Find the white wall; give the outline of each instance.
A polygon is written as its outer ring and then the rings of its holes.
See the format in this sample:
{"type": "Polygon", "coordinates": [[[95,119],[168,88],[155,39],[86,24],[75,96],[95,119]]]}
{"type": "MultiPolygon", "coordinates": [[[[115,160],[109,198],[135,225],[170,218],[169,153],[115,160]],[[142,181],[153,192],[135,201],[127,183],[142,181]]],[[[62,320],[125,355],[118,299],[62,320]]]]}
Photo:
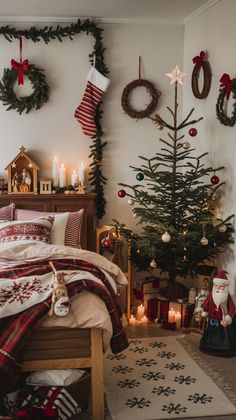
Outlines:
{"type": "MultiPolygon", "coordinates": [[[[142,68],[141,77],[152,82],[161,93],[156,112],[166,117],[167,113],[166,106],[172,106],[174,99],[173,88],[170,87],[170,80],[165,74],[171,71],[177,63],[182,67],[183,45],[183,27],[175,25],[106,25],[104,39],[107,50],[106,56],[112,82],[106,97],[104,119],[106,129],[108,144],[105,154],[104,171],[108,179],[106,190],[108,200],[107,213],[103,221],[108,224],[114,218],[126,223],[129,228],[135,227],[135,220],[126,198],[121,199],[116,195],[119,188],[118,181],[132,185],[137,184],[136,173],[128,165],[140,166],[139,156],[152,157],[160,148],[159,136],[164,134],[147,118],[137,121],[125,114],[121,106],[121,97],[123,90],[127,84],[138,78],[138,56],[142,56],[142,68]]],[[[145,87],[134,90],[133,104],[140,109],[145,108],[150,100],[146,93],[145,87]]],[[[180,89],[180,109],[182,101],[182,89],[180,89]]]]}
{"type": "MultiPolygon", "coordinates": [[[[225,166],[225,170],[218,174],[221,181],[226,181],[221,202],[221,213],[223,217],[236,213],[236,171],[235,167],[236,151],[236,146],[235,142],[236,134],[236,125],[233,127],[227,127],[221,124],[217,118],[215,109],[220,85],[219,80],[223,73],[228,73],[233,79],[236,74],[235,47],[235,42],[236,32],[235,27],[236,5],[235,0],[221,0],[202,14],[185,25],[184,44],[184,69],[189,75],[187,83],[185,83],[184,90],[183,108],[184,114],[188,113],[191,108],[195,106],[195,117],[203,116],[204,120],[198,124],[199,135],[192,140],[198,152],[209,151],[208,163],[214,167],[221,166],[225,166]],[[191,85],[191,77],[193,66],[192,59],[195,55],[199,55],[201,50],[208,51],[208,56],[212,71],[212,83],[210,92],[207,98],[203,100],[196,99],[192,94],[191,85]]],[[[231,281],[230,289],[233,294],[236,290],[235,253],[235,246],[231,246],[231,253],[222,256],[222,261],[218,260],[218,266],[227,270],[231,281]]],[[[231,115],[232,105],[233,102],[231,97],[228,114],[231,115]]]]}
{"type": "MultiPolygon", "coordinates": [[[[103,42],[106,49],[105,60],[110,72],[111,84],[104,98],[104,115],[103,119],[104,139],[109,142],[104,152],[103,170],[108,180],[105,192],[108,205],[104,223],[110,223],[114,217],[127,223],[130,228],[134,225],[134,220],[126,199],[122,200],[117,197],[118,182],[126,182],[132,184],[137,181],[129,165],[138,163],[138,155],[153,156],[159,147],[158,140],[160,133],[151,121],[147,119],[136,121],[125,114],[121,106],[121,94],[126,85],[138,77],[138,56],[142,56],[142,77],[154,83],[162,94],[156,111],[166,114],[165,107],[173,102],[173,91],[170,87],[169,80],[165,75],[178,63],[181,68],[183,52],[183,27],[176,25],[146,25],[124,24],[104,24],[103,42]]],[[[23,41],[23,58],[28,58],[30,62],[44,69],[51,92],[49,101],[39,110],[20,115],[15,111],[7,111],[0,100],[1,151],[0,156],[0,176],[6,176],[5,167],[18,152],[19,146],[24,145],[31,156],[41,166],[40,176],[51,176],[51,158],[56,154],[68,169],[69,176],[82,160],[88,169],[88,160],[90,139],[84,136],[79,124],[73,116],[75,108],[80,102],[86,82],[86,76],[89,70],[88,54],[92,51],[94,39],[81,33],[71,41],[67,39],[62,42],[52,41],[47,45],[42,42],[23,41]]],[[[1,78],[4,67],[10,67],[11,58],[19,59],[19,41],[7,42],[4,38],[0,38],[0,58],[1,78]]],[[[135,90],[137,105],[144,108],[150,99],[144,88],[135,90]]],[[[27,84],[20,90],[28,94],[27,84]]],[[[32,26],[28,23],[20,27],[32,26]]]]}
{"type": "MultiPolygon", "coordinates": [[[[86,81],[86,76],[89,70],[88,54],[91,50],[93,45],[93,38],[82,34],[73,41],[67,39],[61,43],[54,41],[47,45],[43,41],[35,43],[28,40],[23,40],[23,58],[28,58],[29,62],[44,70],[50,89],[50,99],[40,110],[33,110],[26,114],[19,115],[15,110],[8,111],[0,100],[0,129],[1,133],[0,174],[6,178],[5,166],[13,159],[18,152],[21,145],[25,146],[30,155],[40,166],[40,176],[51,176],[51,162],[54,155],[58,156],[68,169],[68,176],[76,168],[81,161],[88,164],[88,150],[89,140],[85,138],[79,125],[74,116],[75,107],[79,104],[86,81]]],[[[0,73],[2,78],[3,68],[10,68],[11,57],[19,61],[19,41],[8,42],[1,36],[0,43],[0,73]]],[[[19,87],[22,95],[29,93],[30,83],[26,80],[26,85],[19,87]]],[[[22,27],[27,27],[28,23],[25,25],[21,24],[22,27]]],[[[70,176],[67,181],[70,182],[70,176]]]]}

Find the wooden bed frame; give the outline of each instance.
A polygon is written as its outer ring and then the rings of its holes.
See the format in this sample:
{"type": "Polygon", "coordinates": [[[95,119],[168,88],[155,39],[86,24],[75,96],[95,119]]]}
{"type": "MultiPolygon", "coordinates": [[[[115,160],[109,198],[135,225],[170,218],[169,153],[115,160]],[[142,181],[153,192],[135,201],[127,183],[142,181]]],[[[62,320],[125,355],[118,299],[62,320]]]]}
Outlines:
{"type": "MultiPolygon", "coordinates": [[[[91,368],[92,401],[92,416],[93,420],[104,420],[104,398],[103,375],[103,359],[102,330],[95,328],[88,329],[70,328],[38,328],[33,334],[25,350],[23,371],[34,371],[52,369],[81,368],[91,368]]],[[[95,209],[96,195],[91,193],[82,195],[65,195],[61,194],[51,195],[17,194],[8,194],[0,195],[0,208],[11,203],[15,203],[16,208],[27,209],[39,211],[54,212],[76,211],[81,209],[85,209],[84,220],[81,235],[81,239],[82,247],[95,252],[95,209]]]]}

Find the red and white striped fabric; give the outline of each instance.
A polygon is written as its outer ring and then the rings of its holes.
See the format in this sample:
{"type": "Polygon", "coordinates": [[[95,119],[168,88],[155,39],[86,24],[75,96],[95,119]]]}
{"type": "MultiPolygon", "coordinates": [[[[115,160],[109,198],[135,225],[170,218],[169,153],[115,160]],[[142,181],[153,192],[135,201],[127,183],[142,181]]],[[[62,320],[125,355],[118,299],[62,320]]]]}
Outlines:
{"type": "Polygon", "coordinates": [[[110,80],[101,74],[95,67],[91,67],[91,68],[87,77],[87,85],[81,103],[75,111],[74,115],[75,117],[81,125],[84,134],[92,138],[97,134],[97,128],[94,119],[95,112],[97,107],[101,100],[102,95],[107,89],[110,83],[110,80]]]}
{"type": "Polygon", "coordinates": [[[0,208],[0,220],[11,221],[15,220],[14,219],[14,213],[15,207],[14,203],[11,203],[10,205],[0,208]]]}
{"type": "Polygon", "coordinates": [[[72,212],[68,214],[68,217],[66,226],[64,243],[65,245],[77,248],[81,248],[81,239],[80,241],[82,224],[83,222],[84,211],[83,209],[76,212],[72,212]]]}
{"type": "MultiPolygon", "coordinates": [[[[64,244],[64,245],[76,248],[81,248],[81,230],[83,221],[84,213],[84,208],[76,212],[68,212],[67,214],[68,216],[66,224],[65,231],[62,228],[62,233],[64,232],[64,238],[58,243],[52,239],[57,236],[52,234],[51,243],[54,244],[64,244]]],[[[57,218],[61,213],[50,213],[31,210],[23,209],[15,209],[15,220],[20,221],[24,221],[33,219],[39,217],[51,215],[55,216],[55,223],[57,218]]],[[[52,231],[52,233],[54,229],[54,225],[52,231]]],[[[58,239],[58,234],[57,237],[58,239]]]]}

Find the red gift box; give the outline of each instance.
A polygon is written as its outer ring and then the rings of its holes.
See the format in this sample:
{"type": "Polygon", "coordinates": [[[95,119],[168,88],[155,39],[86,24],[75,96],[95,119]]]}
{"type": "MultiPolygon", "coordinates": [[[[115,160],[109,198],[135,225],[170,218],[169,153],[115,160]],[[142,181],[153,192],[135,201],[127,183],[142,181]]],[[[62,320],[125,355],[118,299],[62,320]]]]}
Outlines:
{"type": "Polygon", "coordinates": [[[147,317],[150,321],[154,321],[157,317],[158,309],[158,302],[157,298],[153,298],[155,299],[149,299],[147,302],[147,312],[146,310],[147,317]]]}
{"type": "Polygon", "coordinates": [[[176,324],[174,321],[173,323],[166,321],[168,320],[163,320],[163,322],[162,326],[164,329],[175,330],[176,328],[176,324]]]}
{"type": "Polygon", "coordinates": [[[175,322],[171,322],[164,320],[162,326],[165,330],[175,330],[176,328],[176,324],[175,322]]]}

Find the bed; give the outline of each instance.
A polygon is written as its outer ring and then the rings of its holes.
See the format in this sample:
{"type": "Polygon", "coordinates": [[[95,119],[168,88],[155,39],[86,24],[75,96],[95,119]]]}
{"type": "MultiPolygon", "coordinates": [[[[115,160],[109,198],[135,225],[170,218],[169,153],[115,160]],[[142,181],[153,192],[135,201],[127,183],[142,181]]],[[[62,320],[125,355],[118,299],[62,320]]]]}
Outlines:
{"type": "MultiPolygon", "coordinates": [[[[79,326],[66,321],[66,317],[60,317],[60,322],[58,326],[55,314],[52,318],[45,316],[38,326],[31,335],[24,349],[24,354],[23,371],[32,371],[54,369],[77,368],[91,368],[91,380],[92,390],[91,394],[92,414],[93,420],[102,420],[104,416],[103,364],[103,352],[110,338],[109,333],[109,325],[103,328],[103,320],[100,325],[97,320],[91,319],[87,323],[82,322],[79,326]]],[[[82,248],[91,251],[95,251],[95,210],[96,198],[95,194],[73,195],[66,195],[60,194],[56,195],[11,194],[0,196],[0,208],[14,203],[15,207],[20,211],[24,209],[43,212],[76,212],[82,209],[84,210],[83,221],[80,240],[82,248]]],[[[91,306],[93,306],[98,303],[99,307],[99,297],[86,290],[82,290],[82,292],[72,297],[72,300],[80,299],[80,303],[71,307],[81,308],[81,305],[89,306],[89,301],[91,306]],[[84,300],[85,297],[91,300],[84,300]]],[[[87,258],[86,251],[81,251],[82,258],[87,258]]],[[[102,269],[106,266],[104,261],[102,261],[102,269]]],[[[89,262],[93,261],[95,254],[91,253],[93,259],[89,262]]],[[[44,254],[41,247],[40,255],[44,254]]],[[[125,285],[126,279],[121,278],[125,285]]],[[[70,288],[70,284],[66,287],[70,288]]]]}

